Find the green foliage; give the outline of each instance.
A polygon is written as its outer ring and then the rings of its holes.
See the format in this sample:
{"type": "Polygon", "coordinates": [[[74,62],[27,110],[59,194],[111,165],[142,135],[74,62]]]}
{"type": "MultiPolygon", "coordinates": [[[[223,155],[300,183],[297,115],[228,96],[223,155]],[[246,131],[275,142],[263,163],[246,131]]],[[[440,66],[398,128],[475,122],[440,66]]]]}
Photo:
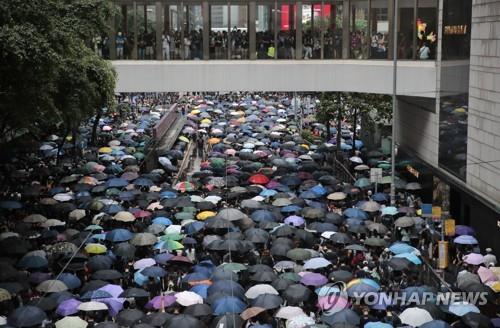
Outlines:
{"type": "Polygon", "coordinates": [[[110,12],[109,2],[101,0],[10,0],[0,2],[0,74],[0,136],[0,143],[4,142],[21,130],[26,130],[35,135],[47,131],[55,126],[64,127],[64,131],[75,127],[82,121],[95,114],[96,109],[109,105],[114,99],[115,74],[111,66],[92,52],[88,47],[93,36],[104,33],[110,12]]]}

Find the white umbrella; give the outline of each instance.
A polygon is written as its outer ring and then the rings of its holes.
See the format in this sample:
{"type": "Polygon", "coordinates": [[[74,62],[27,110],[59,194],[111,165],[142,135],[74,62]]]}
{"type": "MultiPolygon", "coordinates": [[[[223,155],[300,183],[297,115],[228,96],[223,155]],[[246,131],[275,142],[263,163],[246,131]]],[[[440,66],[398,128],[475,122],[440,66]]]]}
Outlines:
{"type": "Polygon", "coordinates": [[[88,325],[88,323],[82,319],[77,316],[68,316],[56,322],[55,323],[55,327],[58,328],[86,328],[88,325]]]}
{"type": "Polygon", "coordinates": [[[321,257],[316,257],[318,258],[313,258],[306,261],[304,264],[303,268],[307,270],[308,269],[313,269],[313,270],[326,267],[332,264],[331,262],[321,257]]]}
{"type": "Polygon", "coordinates": [[[165,230],[165,234],[181,234],[182,226],[180,225],[169,225],[165,230]]]}
{"type": "Polygon", "coordinates": [[[362,164],[363,162],[363,161],[360,157],[356,156],[353,156],[349,158],[350,161],[354,163],[357,163],[362,164]]]}
{"type": "Polygon", "coordinates": [[[303,310],[299,307],[291,306],[287,306],[280,308],[276,314],[275,313],[275,317],[288,320],[304,314],[303,310]]]}
{"type": "Polygon", "coordinates": [[[331,231],[326,231],[322,233],[321,236],[321,237],[326,239],[330,239],[330,237],[334,235],[337,232],[331,231]]]}
{"type": "Polygon", "coordinates": [[[38,285],[36,288],[37,291],[44,293],[49,293],[60,292],[68,290],[68,288],[65,283],[59,280],[46,280],[38,285]]]}
{"type": "Polygon", "coordinates": [[[406,324],[414,327],[418,327],[428,322],[433,321],[433,319],[429,312],[423,309],[419,308],[408,308],[402,312],[399,316],[400,319],[403,324],[406,324]]]}
{"type": "Polygon", "coordinates": [[[291,319],[287,320],[286,325],[287,328],[301,328],[313,325],[315,324],[315,320],[307,315],[303,314],[298,316],[291,319]]]}
{"type": "Polygon", "coordinates": [[[204,201],[211,202],[214,204],[217,204],[222,198],[218,196],[212,195],[210,196],[208,196],[204,198],[204,201]]]}
{"type": "Polygon", "coordinates": [[[85,210],[81,209],[75,209],[68,214],[68,218],[72,220],[78,221],[86,216],[86,214],[85,210]]]}
{"type": "Polygon", "coordinates": [[[132,213],[124,211],[121,211],[116,214],[115,215],[113,218],[115,221],[126,222],[132,222],[136,220],[135,216],[132,213]]]}
{"type": "Polygon", "coordinates": [[[205,199],[200,196],[196,195],[191,195],[190,197],[191,201],[196,203],[199,202],[203,202],[204,200],[205,199]]]}
{"type": "Polygon", "coordinates": [[[54,195],[53,198],[54,199],[60,202],[64,202],[69,201],[73,199],[73,195],[70,193],[61,193],[54,195]]]}
{"type": "Polygon", "coordinates": [[[258,297],[259,295],[264,294],[268,294],[279,295],[278,291],[275,288],[268,284],[257,284],[248,289],[245,295],[248,299],[254,299],[258,297]]]}
{"type": "Polygon", "coordinates": [[[335,192],[333,193],[328,195],[327,198],[327,199],[336,201],[345,199],[346,198],[346,194],[342,192],[335,192]]]}
{"type": "Polygon", "coordinates": [[[108,310],[108,308],[106,304],[99,302],[93,301],[89,301],[91,302],[85,302],[80,304],[77,308],[78,310],[86,312],[95,311],[108,310]]]}
{"type": "Polygon", "coordinates": [[[193,292],[189,291],[184,291],[176,294],[175,295],[177,303],[183,306],[188,306],[198,304],[203,304],[203,298],[199,295],[193,292]]]}

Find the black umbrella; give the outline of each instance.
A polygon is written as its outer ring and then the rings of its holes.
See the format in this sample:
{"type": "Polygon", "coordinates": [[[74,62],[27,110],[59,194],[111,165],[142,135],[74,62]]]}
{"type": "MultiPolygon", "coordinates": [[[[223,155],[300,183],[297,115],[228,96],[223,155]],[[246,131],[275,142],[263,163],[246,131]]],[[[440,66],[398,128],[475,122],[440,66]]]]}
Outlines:
{"type": "Polygon", "coordinates": [[[283,291],[287,289],[290,286],[294,284],[294,282],[288,279],[283,278],[279,278],[275,280],[270,284],[278,291],[283,291]]]}
{"type": "Polygon", "coordinates": [[[85,284],[80,290],[80,294],[82,294],[82,295],[87,292],[90,291],[96,290],[110,283],[107,282],[102,280],[92,280],[85,284]]]}
{"type": "Polygon", "coordinates": [[[239,314],[225,314],[227,315],[217,317],[213,320],[211,325],[210,328],[241,328],[243,327],[245,322],[242,319],[239,314]]]}
{"type": "Polygon", "coordinates": [[[150,293],[143,289],[134,287],[132,288],[127,289],[119,295],[119,297],[124,298],[139,298],[144,297],[146,298],[150,296],[150,293]]]}
{"type": "Polygon", "coordinates": [[[202,322],[196,318],[190,315],[181,314],[175,316],[168,321],[167,328],[204,328],[204,326],[202,322]]]}
{"type": "Polygon", "coordinates": [[[149,324],[155,327],[163,327],[168,321],[174,317],[174,315],[163,312],[154,312],[145,316],[142,320],[142,322],[149,324]]]}
{"type": "Polygon", "coordinates": [[[294,284],[287,287],[284,291],[283,296],[285,300],[287,300],[288,304],[293,305],[297,305],[301,302],[305,301],[311,296],[311,292],[308,288],[303,285],[299,284],[294,284]]]}
{"type": "Polygon", "coordinates": [[[473,312],[470,312],[461,317],[461,321],[465,324],[465,326],[472,328],[484,328],[493,327],[493,326],[490,319],[486,316],[482,314],[473,312]]]}
{"type": "Polygon", "coordinates": [[[277,279],[277,276],[274,272],[270,271],[260,271],[251,276],[251,280],[256,282],[263,283],[269,283],[277,279]]]}
{"type": "Polygon", "coordinates": [[[263,264],[255,264],[257,265],[250,266],[247,271],[252,274],[253,274],[264,271],[272,272],[274,271],[273,268],[267,265],[263,264]]]}
{"type": "Polygon", "coordinates": [[[44,311],[38,307],[27,305],[29,306],[23,306],[16,309],[10,314],[7,320],[7,324],[17,327],[24,327],[39,326],[47,317],[44,311]]]}
{"type": "Polygon", "coordinates": [[[110,269],[106,269],[108,270],[100,270],[92,274],[91,278],[94,280],[111,280],[120,279],[123,277],[121,273],[116,270],[110,269]]]}
{"type": "Polygon", "coordinates": [[[352,243],[352,240],[350,236],[344,233],[336,233],[332,235],[331,234],[330,238],[334,243],[343,244],[348,244],[352,243]]]}
{"type": "Polygon", "coordinates": [[[88,265],[91,270],[95,272],[95,271],[111,269],[112,263],[113,265],[113,261],[109,256],[103,255],[95,255],[90,258],[88,262],[88,265]]]}
{"type": "Polygon", "coordinates": [[[282,298],[280,296],[271,294],[262,294],[255,298],[252,302],[252,306],[257,307],[261,307],[269,310],[270,309],[275,309],[279,307],[280,307],[283,302],[282,298]]]}
{"type": "Polygon", "coordinates": [[[324,221],[330,223],[337,225],[343,224],[342,223],[344,219],[340,214],[333,212],[327,212],[325,216],[324,221]]]}
{"type": "Polygon", "coordinates": [[[209,229],[225,229],[232,228],[234,227],[233,223],[228,220],[221,218],[212,217],[212,218],[207,219],[205,222],[205,227],[209,229]]]}
{"type": "Polygon", "coordinates": [[[254,243],[265,243],[268,241],[269,237],[269,233],[266,231],[262,229],[256,228],[252,228],[245,231],[245,233],[246,239],[254,243]]]}
{"type": "Polygon", "coordinates": [[[130,327],[141,320],[145,315],[142,311],[135,309],[127,309],[118,313],[116,317],[116,322],[121,325],[130,327]]]}
{"type": "Polygon", "coordinates": [[[133,259],[135,255],[136,250],[135,246],[127,242],[123,243],[120,243],[116,244],[113,248],[113,253],[117,256],[127,259],[133,259]]]}
{"type": "Polygon", "coordinates": [[[348,282],[353,279],[353,275],[351,272],[343,270],[338,270],[330,273],[328,277],[330,280],[337,281],[342,281],[347,283],[348,282]]]}
{"type": "Polygon", "coordinates": [[[286,244],[273,244],[273,245],[270,250],[271,254],[277,256],[286,256],[287,252],[292,249],[292,246],[290,246],[286,244]]]}
{"type": "Polygon", "coordinates": [[[413,263],[405,258],[400,258],[394,257],[389,260],[388,265],[392,268],[397,271],[401,271],[409,269],[413,267],[414,266],[413,263]]]}
{"type": "Polygon", "coordinates": [[[18,276],[18,272],[11,264],[3,262],[0,262],[0,267],[1,265],[2,270],[0,270],[0,281],[4,281],[9,280],[18,276]]]}
{"type": "Polygon", "coordinates": [[[106,322],[102,322],[95,325],[94,328],[120,328],[120,327],[117,323],[110,321],[104,321],[106,322]]]}
{"type": "Polygon", "coordinates": [[[183,312],[183,314],[191,315],[195,317],[201,317],[208,316],[212,315],[212,310],[210,306],[206,304],[193,304],[195,305],[188,306],[183,312]]]}

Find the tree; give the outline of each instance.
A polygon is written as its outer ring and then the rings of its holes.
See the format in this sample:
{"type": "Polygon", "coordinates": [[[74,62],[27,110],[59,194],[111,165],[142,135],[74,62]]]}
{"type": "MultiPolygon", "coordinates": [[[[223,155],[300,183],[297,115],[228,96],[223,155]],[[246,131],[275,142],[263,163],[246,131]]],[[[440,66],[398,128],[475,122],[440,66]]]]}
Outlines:
{"type": "Polygon", "coordinates": [[[63,134],[94,114],[96,109],[101,109],[109,101],[115,81],[114,74],[111,66],[89,49],[93,36],[103,34],[111,11],[110,2],[101,0],[11,0],[0,2],[0,76],[0,105],[2,112],[0,119],[0,145],[9,141],[21,132],[36,135],[60,129],[63,134]]]}
{"type": "Polygon", "coordinates": [[[320,98],[320,103],[316,113],[316,119],[321,123],[325,124],[327,132],[326,136],[327,140],[331,139],[330,125],[333,118],[336,118],[337,126],[337,134],[336,138],[337,142],[337,146],[335,152],[336,157],[341,144],[341,134],[342,120],[345,110],[345,104],[346,94],[339,92],[323,92],[320,98]]]}

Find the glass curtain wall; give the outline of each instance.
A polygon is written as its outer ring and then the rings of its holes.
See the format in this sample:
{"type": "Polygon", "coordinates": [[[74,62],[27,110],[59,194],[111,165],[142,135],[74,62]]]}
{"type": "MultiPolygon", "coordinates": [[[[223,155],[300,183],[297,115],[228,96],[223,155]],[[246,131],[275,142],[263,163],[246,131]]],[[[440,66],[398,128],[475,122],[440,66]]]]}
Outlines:
{"type": "Polygon", "coordinates": [[[249,47],[248,26],[248,5],[230,5],[230,24],[231,28],[230,41],[230,47],[231,59],[248,59],[249,57],[248,51],[249,47]]]}
{"type": "Polygon", "coordinates": [[[258,2],[256,9],[256,19],[255,23],[256,29],[256,59],[274,59],[275,54],[274,39],[274,22],[275,24],[274,17],[275,10],[274,3],[262,3],[258,2]]]}
{"type": "Polygon", "coordinates": [[[416,35],[415,9],[416,5],[416,0],[399,0],[398,5],[398,24],[397,22],[398,30],[398,59],[413,59],[415,55],[416,35]]]}
{"type": "Polygon", "coordinates": [[[194,59],[198,60],[203,59],[203,21],[202,8],[201,4],[197,4],[191,5],[185,5],[183,9],[184,11],[184,26],[183,33],[184,31],[183,47],[184,59],[188,60],[192,60],[194,59]]]}
{"type": "Polygon", "coordinates": [[[470,55],[470,36],[472,4],[472,0],[444,0],[443,17],[443,23],[442,58],[444,60],[469,59],[470,55]]]}
{"type": "Polygon", "coordinates": [[[368,33],[369,9],[368,4],[368,0],[351,0],[350,25],[350,57],[354,59],[367,59],[369,56],[369,46],[371,40],[368,33]]]}
{"type": "Polygon", "coordinates": [[[137,6],[137,24],[138,38],[137,51],[139,60],[151,60],[155,59],[156,31],[155,33],[156,13],[155,15],[156,7],[153,5],[149,5],[141,4],[137,6]]]}
{"type": "Polygon", "coordinates": [[[389,30],[388,1],[386,0],[371,0],[370,21],[370,35],[371,39],[370,46],[370,58],[375,59],[388,59],[389,30]]]}
{"type": "Polygon", "coordinates": [[[181,44],[181,18],[179,12],[179,6],[175,5],[165,5],[164,8],[163,20],[164,24],[164,32],[162,40],[162,56],[163,60],[175,60],[182,59],[181,44]]]}
{"type": "Polygon", "coordinates": [[[324,50],[323,59],[338,59],[342,58],[342,25],[343,19],[342,2],[324,2],[323,9],[322,20],[324,28],[324,50]]]}
{"type": "Polygon", "coordinates": [[[302,38],[303,48],[302,55],[303,59],[321,59],[322,55],[322,42],[321,38],[322,26],[322,3],[307,3],[302,5],[302,38]]]}
{"type": "Polygon", "coordinates": [[[417,58],[422,60],[435,59],[437,40],[437,0],[418,0],[417,17],[417,58]]]}
{"type": "Polygon", "coordinates": [[[277,59],[294,59],[295,55],[296,39],[295,41],[296,33],[296,23],[297,19],[296,14],[297,8],[294,2],[282,1],[278,1],[278,7],[276,15],[277,19],[277,59]]]}
{"type": "MultiPolygon", "coordinates": [[[[125,5],[116,5],[116,11],[114,26],[115,37],[114,47],[115,45],[114,59],[122,60],[123,59],[131,59],[133,50],[133,7],[125,5]]],[[[103,38],[99,37],[94,39],[94,48],[97,54],[101,56],[103,55],[103,38]]],[[[106,42],[104,52],[106,56],[110,55],[109,47],[111,42],[106,42]]]]}
{"type": "Polygon", "coordinates": [[[229,11],[227,5],[210,5],[210,59],[229,59],[228,52],[229,54],[228,47],[229,19],[229,11]]]}

